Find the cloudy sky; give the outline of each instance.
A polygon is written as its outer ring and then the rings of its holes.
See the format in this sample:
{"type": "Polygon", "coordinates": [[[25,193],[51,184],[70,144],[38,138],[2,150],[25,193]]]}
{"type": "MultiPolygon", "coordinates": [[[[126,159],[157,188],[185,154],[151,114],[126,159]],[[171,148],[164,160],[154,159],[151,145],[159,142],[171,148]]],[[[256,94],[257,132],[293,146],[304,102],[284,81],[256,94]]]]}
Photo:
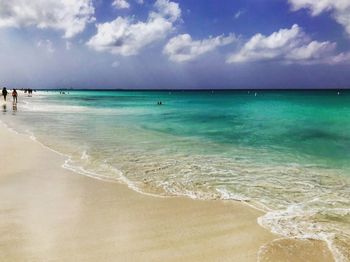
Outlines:
{"type": "Polygon", "coordinates": [[[82,0],[0,0],[0,85],[10,87],[56,88],[211,88],[345,88],[350,86],[350,0],[82,0]]]}

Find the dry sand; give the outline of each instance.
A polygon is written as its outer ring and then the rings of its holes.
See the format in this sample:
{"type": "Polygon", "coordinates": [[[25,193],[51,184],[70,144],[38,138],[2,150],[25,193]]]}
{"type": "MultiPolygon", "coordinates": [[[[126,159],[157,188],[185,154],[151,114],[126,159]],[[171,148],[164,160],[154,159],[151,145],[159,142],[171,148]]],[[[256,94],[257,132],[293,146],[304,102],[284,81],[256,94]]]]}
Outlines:
{"type": "Polygon", "coordinates": [[[130,190],[127,186],[116,183],[105,182],[82,176],[61,168],[64,158],[26,137],[7,130],[4,126],[0,126],[0,261],[256,261],[260,246],[266,245],[260,252],[262,261],[332,261],[331,255],[323,242],[315,241],[277,240],[279,236],[274,235],[259,226],[256,221],[262,213],[238,202],[192,200],[184,198],[161,198],[143,195],[130,190]]]}

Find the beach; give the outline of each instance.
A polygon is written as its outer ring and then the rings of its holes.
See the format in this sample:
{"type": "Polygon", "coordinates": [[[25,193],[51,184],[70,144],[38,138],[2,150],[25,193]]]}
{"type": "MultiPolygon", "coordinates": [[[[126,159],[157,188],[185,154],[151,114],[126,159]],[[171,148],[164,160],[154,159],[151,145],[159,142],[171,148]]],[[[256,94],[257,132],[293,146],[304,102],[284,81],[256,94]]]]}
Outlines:
{"type": "Polygon", "coordinates": [[[278,240],[280,236],[272,234],[257,224],[257,219],[263,213],[235,201],[222,201],[196,200],[180,197],[165,198],[148,196],[132,191],[125,185],[101,181],[74,173],[61,167],[65,158],[24,136],[9,130],[1,123],[0,130],[1,165],[0,186],[0,261],[257,261],[260,249],[260,261],[307,261],[332,261],[332,257],[324,242],[307,240],[278,240]]]}
{"type": "Polygon", "coordinates": [[[257,97],[241,92],[225,92],[214,94],[205,91],[196,93],[140,92],[119,92],[75,91],[65,95],[49,92],[38,92],[32,98],[20,93],[18,106],[14,110],[9,101],[1,114],[0,125],[1,170],[0,175],[0,261],[265,261],[349,261],[348,190],[347,138],[343,133],[346,120],[348,96],[337,98],[328,93],[264,93],[257,97]],[[320,119],[314,117],[320,111],[319,104],[330,103],[320,119]],[[152,103],[159,96],[164,103],[161,107],[152,103]],[[277,138],[284,134],[288,127],[288,135],[282,140],[277,138]],[[251,133],[243,136],[242,126],[251,133]]]}
{"type": "Polygon", "coordinates": [[[209,261],[304,262],[350,262],[350,44],[350,0],[215,1],[155,0],[0,0],[0,182],[0,261],[158,261],[205,262],[209,261]]]}

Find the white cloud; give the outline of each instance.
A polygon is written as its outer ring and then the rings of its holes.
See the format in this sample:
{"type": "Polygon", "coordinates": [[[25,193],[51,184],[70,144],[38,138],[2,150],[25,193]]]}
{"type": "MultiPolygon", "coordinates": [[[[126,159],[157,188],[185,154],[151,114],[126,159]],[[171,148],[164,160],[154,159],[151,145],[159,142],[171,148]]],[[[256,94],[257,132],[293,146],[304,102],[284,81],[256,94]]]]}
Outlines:
{"type": "Polygon", "coordinates": [[[91,0],[29,0],[0,0],[0,27],[22,27],[35,26],[41,29],[52,29],[64,31],[64,38],[70,38],[84,30],[86,26],[86,24],[94,20],[94,8],[91,0]]]}
{"type": "Polygon", "coordinates": [[[128,56],[135,55],[139,53],[141,49],[155,42],[165,38],[174,28],[174,22],[181,17],[181,11],[178,4],[164,0],[157,0],[155,4],[156,11],[151,11],[146,22],[139,21],[135,22],[132,18],[127,18],[119,17],[113,21],[97,25],[97,33],[87,43],[88,46],[98,51],[107,51],[113,54],[128,56]]]}
{"type": "Polygon", "coordinates": [[[173,22],[180,18],[181,16],[181,10],[178,3],[172,2],[171,2],[168,0],[157,0],[154,5],[158,12],[154,13],[151,13],[151,17],[156,17],[160,16],[165,18],[173,22]]]}
{"type": "MultiPolygon", "coordinates": [[[[126,8],[124,9],[130,8],[130,5],[129,0],[113,0],[112,5],[113,6],[118,9],[122,9],[126,8]]],[[[144,2],[144,0],[135,0],[133,1],[137,3],[138,4],[143,4],[144,2]]]]}
{"type": "Polygon", "coordinates": [[[241,10],[237,11],[234,15],[234,18],[237,19],[242,16],[245,12],[245,10],[241,10]]]}
{"type": "Polygon", "coordinates": [[[189,34],[183,34],[172,38],[169,41],[164,48],[163,53],[169,56],[169,60],[176,62],[184,62],[193,60],[199,56],[208,52],[215,50],[217,47],[227,45],[231,43],[235,40],[235,35],[230,35],[226,37],[220,36],[213,38],[204,39],[204,40],[193,41],[189,34]]]}
{"type": "Polygon", "coordinates": [[[97,25],[97,34],[90,39],[87,43],[88,46],[98,51],[108,51],[114,54],[129,56],[138,54],[142,48],[164,38],[172,29],[172,23],[163,18],[158,18],[152,19],[146,22],[139,22],[133,23],[132,19],[119,17],[117,19],[111,22],[97,25]]]}
{"type": "Polygon", "coordinates": [[[41,49],[43,49],[47,52],[50,53],[54,53],[55,51],[55,50],[51,41],[47,39],[45,40],[39,40],[37,43],[37,47],[41,49]]]}
{"type": "Polygon", "coordinates": [[[350,0],[288,0],[292,6],[292,10],[295,11],[305,8],[311,10],[311,15],[316,16],[324,12],[331,12],[333,18],[340,24],[345,28],[346,32],[350,35],[350,0]]]}
{"type": "Polygon", "coordinates": [[[344,52],[346,53],[341,53],[329,58],[327,62],[329,64],[349,64],[350,62],[350,52],[344,52]]]}
{"type": "Polygon", "coordinates": [[[282,29],[267,36],[261,34],[257,34],[247,41],[239,51],[229,56],[227,60],[228,63],[255,62],[253,61],[269,61],[267,60],[279,61],[289,63],[304,63],[325,62],[332,57],[336,48],[336,44],[327,41],[325,42],[312,41],[309,36],[306,35],[298,25],[294,25],[289,29],[282,29]]]}
{"type": "Polygon", "coordinates": [[[112,6],[118,9],[126,9],[130,8],[130,4],[125,0],[114,0],[112,4],[112,6]]]}

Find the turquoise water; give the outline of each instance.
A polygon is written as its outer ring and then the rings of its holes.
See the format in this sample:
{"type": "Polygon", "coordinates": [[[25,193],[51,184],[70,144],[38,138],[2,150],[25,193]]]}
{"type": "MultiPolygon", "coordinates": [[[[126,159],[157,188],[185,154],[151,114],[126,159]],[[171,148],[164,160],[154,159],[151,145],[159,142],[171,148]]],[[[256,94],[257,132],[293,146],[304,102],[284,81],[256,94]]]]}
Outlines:
{"type": "Polygon", "coordinates": [[[47,146],[67,155],[66,167],[83,174],[109,180],[116,180],[126,183],[136,191],[157,195],[184,195],[194,198],[239,200],[265,211],[266,215],[259,218],[259,223],[272,231],[290,237],[326,239],[337,259],[345,261],[349,260],[350,223],[350,91],[312,91],[195,91],[72,91],[64,96],[52,91],[38,93],[22,99],[16,112],[9,109],[1,115],[1,120],[17,131],[28,133],[47,146]],[[163,105],[157,105],[157,101],[162,101],[163,105]]]}

